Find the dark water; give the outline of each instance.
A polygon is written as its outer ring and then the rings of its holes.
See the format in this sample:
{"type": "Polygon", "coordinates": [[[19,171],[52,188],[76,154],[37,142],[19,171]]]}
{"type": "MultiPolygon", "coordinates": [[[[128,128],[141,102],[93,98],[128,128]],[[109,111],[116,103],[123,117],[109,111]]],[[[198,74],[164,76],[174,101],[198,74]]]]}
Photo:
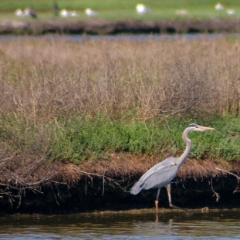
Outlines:
{"type": "Polygon", "coordinates": [[[176,240],[184,239],[188,240],[193,239],[218,239],[222,240],[235,239],[240,239],[240,210],[220,211],[202,213],[198,212],[191,215],[190,216],[183,212],[170,212],[159,214],[158,222],[156,222],[154,211],[136,212],[116,212],[108,213],[86,214],[60,215],[51,216],[33,215],[29,216],[19,215],[9,216],[0,218],[0,239],[14,239],[18,240],[23,239],[163,239],[176,240]]]}
{"type": "Polygon", "coordinates": [[[54,34],[35,36],[26,36],[4,35],[0,35],[0,40],[6,40],[27,39],[31,39],[29,38],[38,39],[45,38],[55,40],[62,38],[70,39],[74,41],[80,41],[96,39],[104,39],[108,40],[125,39],[137,40],[162,39],[177,39],[181,38],[188,39],[211,38],[232,37],[239,38],[240,34],[229,34],[213,33],[211,34],[130,34],[108,35],[60,35],[54,34]]]}

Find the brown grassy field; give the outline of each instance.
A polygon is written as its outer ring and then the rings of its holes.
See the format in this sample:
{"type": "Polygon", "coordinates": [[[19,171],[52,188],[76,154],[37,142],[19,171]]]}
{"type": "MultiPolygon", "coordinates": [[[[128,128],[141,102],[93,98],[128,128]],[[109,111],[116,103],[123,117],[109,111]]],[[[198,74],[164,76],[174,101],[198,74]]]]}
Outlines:
{"type": "Polygon", "coordinates": [[[169,116],[179,114],[183,116],[189,113],[193,114],[196,118],[209,116],[216,113],[225,116],[239,114],[239,63],[240,43],[238,39],[228,38],[210,39],[205,37],[194,39],[131,40],[127,39],[111,40],[102,39],[77,42],[62,38],[31,38],[0,41],[0,112],[2,149],[6,148],[12,152],[26,151],[43,159],[48,159],[49,144],[56,136],[64,125],[59,125],[58,119],[62,117],[82,116],[94,119],[95,115],[104,114],[113,119],[131,120],[131,121],[152,119],[157,116],[166,114],[169,116]]]}
{"type": "Polygon", "coordinates": [[[167,40],[108,40],[101,39],[76,42],[62,38],[44,39],[25,39],[0,41],[0,72],[1,76],[0,87],[1,93],[0,98],[1,105],[0,114],[13,113],[15,117],[22,117],[35,124],[50,120],[56,116],[78,114],[90,115],[100,111],[112,116],[130,110],[134,111],[134,118],[151,118],[163,112],[185,111],[189,109],[198,111],[215,112],[226,114],[230,112],[239,113],[239,63],[240,41],[236,39],[209,39],[203,38],[192,40],[183,38],[167,40]]]}
{"type": "Polygon", "coordinates": [[[157,116],[165,114],[169,116],[179,114],[183,116],[189,113],[194,114],[195,119],[217,113],[218,115],[239,114],[239,61],[240,43],[239,39],[225,38],[213,39],[203,38],[193,39],[131,40],[127,39],[111,40],[102,39],[77,42],[63,38],[30,38],[15,40],[0,41],[0,103],[0,112],[3,138],[12,151],[24,151],[34,149],[33,153],[44,153],[61,128],[58,121],[62,117],[82,116],[93,118],[97,115],[103,114],[113,119],[126,119],[131,121],[152,119],[157,116]]]}

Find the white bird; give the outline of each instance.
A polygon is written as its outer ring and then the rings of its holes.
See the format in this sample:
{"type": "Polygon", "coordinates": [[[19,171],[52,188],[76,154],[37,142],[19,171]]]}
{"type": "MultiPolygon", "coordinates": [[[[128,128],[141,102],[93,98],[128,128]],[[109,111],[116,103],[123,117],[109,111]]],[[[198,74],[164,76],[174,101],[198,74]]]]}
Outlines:
{"type": "Polygon", "coordinates": [[[226,11],[228,15],[233,15],[237,12],[233,9],[227,9],[226,11]]]}
{"type": "Polygon", "coordinates": [[[218,10],[223,10],[224,8],[224,6],[222,4],[218,3],[215,5],[215,9],[218,10]]]}
{"type": "Polygon", "coordinates": [[[59,14],[60,14],[61,17],[74,17],[78,16],[78,13],[75,11],[67,11],[66,9],[62,9],[59,14]]]}
{"type": "Polygon", "coordinates": [[[15,15],[18,16],[24,16],[24,12],[20,9],[18,9],[15,11],[15,15]]]}
{"type": "Polygon", "coordinates": [[[143,14],[151,11],[150,8],[147,7],[143,4],[137,4],[136,7],[136,12],[139,14],[143,14]]]}
{"type": "Polygon", "coordinates": [[[69,16],[69,12],[65,9],[62,9],[60,12],[60,16],[64,17],[68,17],[69,16]]]}
{"type": "Polygon", "coordinates": [[[174,12],[178,15],[184,15],[188,14],[187,10],[183,9],[179,10],[177,10],[174,12]]]}
{"type": "Polygon", "coordinates": [[[31,16],[33,18],[37,18],[37,15],[35,11],[31,8],[27,8],[25,9],[23,14],[25,15],[23,16],[31,16]]]}
{"type": "Polygon", "coordinates": [[[87,8],[86,7],[85,11],[84,11],[87,16],[96,16],[98,13],[97,12],[92,10],[93,9],[87,8]]]}
{"type": "Polygon", "coordinates": [[[79,15],[78,14],[76,11],[70,11],[69,14],[71,17],[75,17],[79,15]]]}

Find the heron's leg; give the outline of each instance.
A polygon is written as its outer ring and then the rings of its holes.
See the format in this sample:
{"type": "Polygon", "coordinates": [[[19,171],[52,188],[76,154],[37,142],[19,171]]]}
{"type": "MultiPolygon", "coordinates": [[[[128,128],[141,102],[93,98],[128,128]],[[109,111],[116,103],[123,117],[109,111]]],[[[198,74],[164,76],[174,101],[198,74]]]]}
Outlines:
{"type": "Polygon", "coordinates": [[[172,204],[171,195],[171,184],[167,184],[169,185],[165,186],[168,194],[169,205],[171,208],[180,209],[185,211],[189,213],[190,211],[186,208],[181,208],[176,206],[172,204]]]}
{"type": "Polygon", "coordinates": [[[154,221],[158,222],[158,207],[159,199],[158,201],[161,189],[161,187],[159,187],[157,193],[155,202],[156,214],[156,220],[154,221]]]}
{"type": "Polygon", "coordinates": [[[161,187],[159,187],[157,193],[155,203],[156,212],[158,212],[158,205],[159,199],[158,201],[161,189],[161,187]]]}

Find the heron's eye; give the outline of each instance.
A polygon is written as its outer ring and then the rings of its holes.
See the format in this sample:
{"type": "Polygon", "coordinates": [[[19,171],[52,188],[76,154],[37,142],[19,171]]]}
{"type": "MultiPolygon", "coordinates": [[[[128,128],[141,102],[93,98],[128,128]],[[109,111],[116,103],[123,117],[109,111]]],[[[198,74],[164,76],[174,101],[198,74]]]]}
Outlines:
{"type": "Polygon", "coordinates": [[[197,127],[198,125],[194,123],[192,123],[188,126],[191,127],[197,127]]]}

